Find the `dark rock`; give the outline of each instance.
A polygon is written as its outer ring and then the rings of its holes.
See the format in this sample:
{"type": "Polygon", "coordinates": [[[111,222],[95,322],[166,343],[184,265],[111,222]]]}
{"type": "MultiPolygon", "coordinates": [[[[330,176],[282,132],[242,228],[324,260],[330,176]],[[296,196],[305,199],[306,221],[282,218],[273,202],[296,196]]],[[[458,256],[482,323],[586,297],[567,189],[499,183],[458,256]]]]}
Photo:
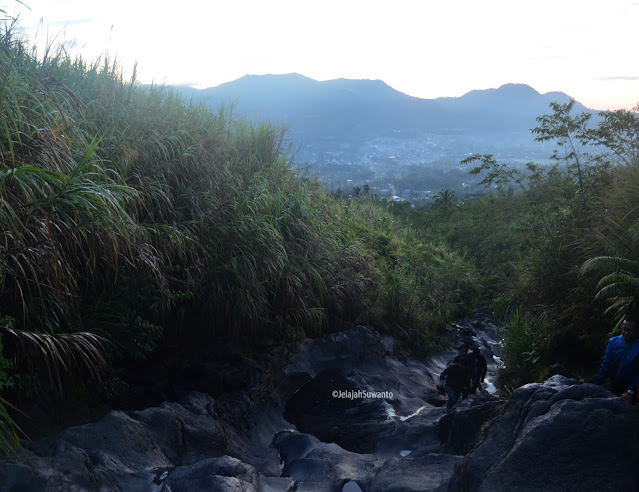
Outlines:
{"type": "MultiPolygon", "coordinates": [[[[28,452],[23,459],[33,470],[28,482],[22,465],[10,462],[0,472],[0,483],[30,483],[29,490],[151,490],[151,484],[158,481],[158,471],[178,470],[167,472],[179,488],[183,482],[188,484],[183,490],[198,486],[198,482],[185,482],[180,478],[191,472],[204,484],[221,483],[221,490],[242,490],[242,472],[255,477],[257,465],[266,473],[279,472],[275,450],[263,449],[254,441],[239,435],[234,427],[218,416],[214,400],[210,396],[199,393],[191,393],[180,402],[166,402],[159,407],[127,413],[115,411],[95,422],[68,428],[56,435],[28,445],[28,452]],[[222,462],[206,461],[232,453],[241,456],[245,462],[239,467],[231,468],[239,473],[234,478],[221,472],[213,473],[212,465],[222,466],[222,462]]],[[[4,486],[1,490],[21,490],[4,486]]],[[[269,423],[266,419],[263,426],[268,430],[269,423]]],[[[272,425],[282,426],[282,420],[272,425]]],[[[268,414],[267,408],[262,408],[263,413],[268,414]]]]}
{"type": "Polygon", "coordinates": [[[371,482],[369,492],[415,492],[444,491],[453,472],[455,465],[460,461],[461,457],[432,453],[425,454],[417,453],[412,453],[406,457],[389,459],[371,482]]]}
{"type": "Polygon", "coordinates": [[[457,467],[449,491],[475,490],[480,491],[572,491],[592,490],[603,491],[636,491],[639,485],[637,463],[639,456],[637,442],[639,438],[639,414],[637,409],[599,386],[584,384],[559,376],[555,376],[543,384],[531,384],[518,389],[506,406],[503,415],[493,420],[486,429],[485,437],[457,467]]]}
{"type": "Polygon", "coordinates": [[[558,375],[563,376],[569,378],[574,378],[574,373],[567,368],[562,362],[558,362],[551,365],[548,372],[544,377],[544,379],[548,379],[553,376],[558,375]]]}
{"type": "Polygon", "coordinates": [[[307,372],[313,376],[325,370],[330,369],[379,364],[387,354],[386,343],[379,333],[363,326],[359,326],[351,330],[332,334],[323,339],[317,340],[306,340],[303,344],[300,352],[291,357],[288,366],[290,372],[307,372]]]}
{"type": "Polygon", "coordinates": [[[435,407],[441,407],[447,404],[447,398],[442,388],[441,392],[433,390],[434,391],[430,392],[425,396],[424,400],[431,405],[435,407]],[[442,392],[444,393],[442,396],[442,392]]]}
{"type": "Polygon", "coordinates": [[[203,392],[215,397],[224,393],[254,386],[262,377],[263,370],[256,362],[238,353],[229,346],[222,343],[221,347],[214,346],[194,359],[181,361],[176,372],[172,389],[175,397],[179,398],[192,391],[203,392]]]}
{"type": "Polygon", "coordinates": [[[454,407],[452,412],[441,418],[439,422],[439,435],[444,450],[449,453],[460,455],[465,455],[471,450],[480,438],[482,429],[488,421],[500,414],[506,401],[487,393],[482,393],[470,399],[466,400],[454,407]]]}
{"type": "MultiPolygon", "coordinates": [[[[192,465],[180,467],[169,472],[162,482],[164,490],[174,492],[208,492],[212,491],[245,492],[259,491],[263,490],[261,475],[251,466],[235,458],[227,456],[202,460],[192,465]]],[[[288,487],[290,480],[280,480],[281,485],[288,487]]]]}
{"type": "Polygon", "coordinates": [[[356,481],[367,491],[366,484],[378,470],[379,459],[373,455],[362,455],[347,451],[335,444],[322,442],[313,436],[292,431],[279,432],[274,438],[273,444],[278,450],[282,459],[282,476],[291,477],[298,485],[300,490],[325,491],[340,491],[347,482],[356,481]]]}
{"type": "Polygon", "coordinates": [[[376,452],[377,455],[387,457],[394,457],[411,454],[416,450],[432,453],[440,452],[441,448],[438,436],[438,425],[435,416],[435,421],[433,422],[434,416],[427,411],[424,415],[419,415],[406,421],[402,421],[398,422],[394,432],[384,437],[377,443],[376,452]]]}
{"type": "Polygon", "coordinates": [[[319,443],[318,439],[310,435],[287,430],[287,431],[278,432],[274,437],[272,445],[277,448],[283,467],[283,474],[287,474],[287,468],[289,464],[296,460],[305,458],[319,443]]]}
{"type": "Polygon", "coordinates": [[[39,466],[39,462],[30,460],[24,463],[3,463],[0,467],[0,491],[5,492],[21,492],[42,491],[47,490],[47,478],[39,473],[34,473],[34,468],[39,466]]]}
{"type": "MultiPolygon", "coordinates": [[[[446,401],[434,393],[435,379],[455,353],[454,349],[431,357],[428,361],[404,360],[388,355],[394,344],[368,328],[360,327],[319,340],[305,340],[299,351],[276,371],[266,358],[255,362],[229,350],[202,352],[202,358],[186,361],[178,358],[170,364],[176,368],[172,378],[174,400],[133,411],[114,411],[93,422],[74,426],[30,444],[21,461],[6,460],[0,470],[0,491],[82,491],[107,490],[167,492],[209,490],[313,491],[366,490],[443,490],[460,456],[441,454],[448,449],[440,446],[437,423],[446,411],[438,406],[446,401]],[[338,398],[333,391],[378,391],[378,396],[338,398]],[[217,395],[195,392],[196,387],[217,395]]],[[[464,432],[464,426],[451,427],[450,436],[464,432]]],[[[450,442],[462,442],[459,435],[450,442]]],[[[494,376],[493,365],[488,371],[494,376]]]]}
{"type": "Polygon", "coordinates": [[[334,442],[347,450],[360,453],[370,453],[374,451],[376,443],[379,439],[393,430],[394,424],[389,418],[382,399],[365,400],[360,397],[356,398],[335,396],[335,392],[344,392],[355,396],[361,392],[356,385],[345,376],[343,369],[328,369],[301,387],[286,404],[284,417],[302,432],[313,435],[325,442],[334,442]]]}

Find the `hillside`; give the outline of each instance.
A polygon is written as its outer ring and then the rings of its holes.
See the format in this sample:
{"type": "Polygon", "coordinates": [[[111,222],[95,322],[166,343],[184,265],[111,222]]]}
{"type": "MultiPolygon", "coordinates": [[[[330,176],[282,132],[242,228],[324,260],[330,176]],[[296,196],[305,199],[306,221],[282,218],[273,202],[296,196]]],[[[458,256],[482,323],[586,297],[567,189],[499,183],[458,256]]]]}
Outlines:
{"type": "Polygon", "coordinates": [[[0,75],[7,97],[0,99],[0,239],[0,453],[16,446],[21,437],[14,418],[30,435],[75,419],[93,417],[106,407],[142,405],[161,401],[172,388],[164,377],[200,358],[210,358],[211,343],[233,344],[255,352],[363,324],[411,338],[413,344],[425,348],[444,331],[448,320],[472,308],[476,295],[474,267],[440,244],[417,240],[415,233],[381,204],[369,199],[345,206],[329,194],[317,180],[300,177],[283,151],[281,130],[274,125],[255,123],[185,102],[168,88],[141,89],[134,80],[124,81],[117,65],[108,61],[88,63],[59,51],[41,60],[9,31],[0,35],[0,75]]]}

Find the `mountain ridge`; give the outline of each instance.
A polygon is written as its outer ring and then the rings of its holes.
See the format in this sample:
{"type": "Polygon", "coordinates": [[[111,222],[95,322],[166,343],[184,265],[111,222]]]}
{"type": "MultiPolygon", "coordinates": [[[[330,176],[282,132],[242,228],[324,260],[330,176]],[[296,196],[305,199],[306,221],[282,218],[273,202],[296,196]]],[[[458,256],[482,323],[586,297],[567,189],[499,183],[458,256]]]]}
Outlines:
{"type": "MultiPolygon", "coordinates": [[[[472,90],[462,96],[430,99],[417,98],[398,91],[381,80],[340,78],[323,81],[318,81],[297,73],[285,74],[246,75],[235,80],[203,89],[177,88],[183,92],[213,108],[217,108],[222,104],[233,104],[236,113],[247,115],[254,119],[265,119],[286,124],[293,136],[307,141],[326,138],[372,138],[394,134],[420,135],[429,133],[444,134],[454,132],[475,135],[490,133],[522,135],[535,126],[537,117],[550,112],[549,102],[568,102],[571,98],[562,92],[540,93],[527,84],[504,83],[500,88],[472,90]]],[[[577,102],[575,111],[592,111],[577,102]]]]}
{"type": "MultiPolygon", "coordinates": [[[[203,89],[181,88],[194,102],[201,102],[216,110],[222,105],[230,106],[234,115],[245,117],[254,122],[268,121],[287,127],[286,139],[298,165],[320,175],[322,180],[332,189],[353,187],[352,183],[366,183],[376,192],[385,193],[390,189],[407,190],[423,190],[464,187],[474,180],[457,163],[472,154],[492,154],[515,165],[531,161],[547,161],[554,148],[554,142],[536,142],[531,130],[539,125],[537,117],[551,113],[550,102],[567,103],[572,98],[560,91],[542,94],[526,84],[509,83],[493,89],[474,90],[455,98],[421,99],[399,92],[381,80],[334,79],[327,81],[318,81],[297,73],[280,75],[248,75],[215,87],[203,89]]],[[[592,111],[576,102],[573,111],[592,111]]]]}
{"type": "Polygon", "coordinates": [[[476,89],[471,90],[459,96],[442,96],[434,98],[423,98],[406,94],[394,88],[380,79],[358,79],[338,78],[319,81],[295,72],[284,74],[265,74],[261,75],[247,74],[237,79],[201,89],[191,88],[195,91],[216,91],[223,88],[233,88],[238,87],[242,84],[250,83],[254,81],[265,81],[269,80],[274,82],[290,80],[297,80],[304,83],[322,85],[339,89],[353,90],[357,84],[371,86],[375,84],[393,92],[397,95],[412,99],[426,101],[440,101],[464,99],[482,94],[501,93],[507,93],[514,94],[514,91],[519,91],[519,95],[532,94],[543,97],[556,95],[561,98],[574,99],[562,91],[552,91],[541,93],[528,84],[511,82],[505,83],[496,88],[476,89]]]}

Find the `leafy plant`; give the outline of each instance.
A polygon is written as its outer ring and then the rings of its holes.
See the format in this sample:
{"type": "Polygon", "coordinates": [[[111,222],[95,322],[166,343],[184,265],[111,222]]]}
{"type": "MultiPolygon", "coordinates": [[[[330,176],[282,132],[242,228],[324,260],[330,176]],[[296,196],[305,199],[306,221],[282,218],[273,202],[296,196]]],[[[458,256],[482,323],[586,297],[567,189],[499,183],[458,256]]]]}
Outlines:
{"type": "Polygon", "coordinates": [[[548,355],[547,341],[544,336],[545,326],[541,318],[530,318],[523,314],[520,309],[515,309],[510,319],[502,328],[502,334],[504,354],[501,383],[512,390],[525,383],[539,380],[546,371],[546,362],[548,355]]]}
{"type": "Polygon", "coordinates": [[[595,298],[611,299],[614,302],[608,310],[617,311],[625,306],[633,299],[639,297],[639,261],[631,260],[616,257],[604,256],[600,256],[587,260],[582,266],[581,272],[584,274],[591,272],[606,273],[599,281],[597,287],[598,291],[595,298]]]}

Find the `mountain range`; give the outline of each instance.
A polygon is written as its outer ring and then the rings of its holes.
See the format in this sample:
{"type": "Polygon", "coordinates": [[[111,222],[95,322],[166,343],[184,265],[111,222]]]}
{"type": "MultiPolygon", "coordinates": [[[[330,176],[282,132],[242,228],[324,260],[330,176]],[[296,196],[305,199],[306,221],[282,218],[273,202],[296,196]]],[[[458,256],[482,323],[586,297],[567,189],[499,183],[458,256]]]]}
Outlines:
{"type": "MultiPolygon", "coordinates": [[[[267,120],[288,127],[287,137],[295,164],[317,174],[329,188],[347,190],[366,183],[374,193],[394,195],[398,193],[411,200],[425,200],[431,190],[450,188],[459,193],[472,192],[479,178],[468,175],[468,169],[458,163],[472,153],[491,154],[511,166],[521,166],[530,161],[546,163],[555,146],[554,142],[536,142],[530,130],[538,125],[536,117],[551,113],[550,102],[567,103],[571,97],[558,91],[542,94],[525,84],[507,84],[495,89],[474,90],[460,97],[424,99],[409,96],[394,89],[381,80],[361,80],[339,79],[320,82],[296,73],[281,75],[247,75],[231,82],[200,90],[187,87],[174,87],[188,100],[202,102],[216,111],[220,105],[232,106],[234,116],[243,115],[254,121],[267,120]]],[[[579,103],[575,103],[575,112],[591,111],[579,103]]]]}
{"type": "MultiPolygon", "coordinates": [[[[253,119],[263,118],[286,125],[290,130],[290,137],[301,140],[331,138],[335,139],[372,138],[383,136],[405,136],[414,137],[426,134],[448,134],[485,135],[495,134],[530,137],[530,129],[536,126],[536,117],[550,112],[549,102],[567,102],[572,98],[560,91],[541,94],[526,84],[506,84],[496,89],[474,90],[460,97],[425,99],[409,96],[394,89],[380,80],[360,80],[338,79],[319,82],[298,73],[279,75],[247,75],[236,80],[201,90],[185,87],[176,88],[188,97],[203,101],[215,109],[221,104],[234,105],[234,114],[244,114],[253,119]]],[[[575,111],[590,111],[578,102],[575,106],[575,111]]]]}

